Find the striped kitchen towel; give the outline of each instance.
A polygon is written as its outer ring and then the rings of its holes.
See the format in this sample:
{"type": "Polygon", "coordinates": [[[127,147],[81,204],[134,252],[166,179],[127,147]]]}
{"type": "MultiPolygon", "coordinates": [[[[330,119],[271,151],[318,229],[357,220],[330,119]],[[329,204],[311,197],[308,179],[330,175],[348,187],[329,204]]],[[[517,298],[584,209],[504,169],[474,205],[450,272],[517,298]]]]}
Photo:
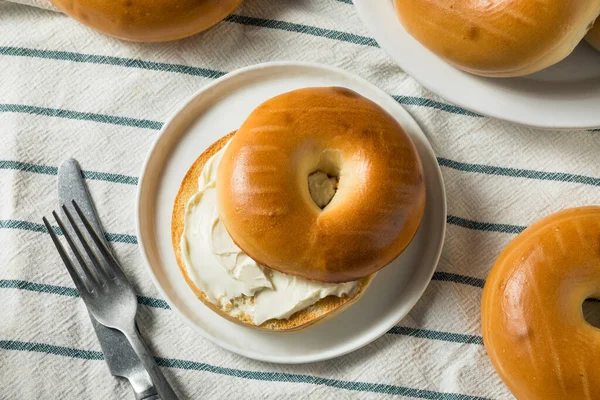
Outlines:
{"type": "MultiPolygon", "coordinates": [[[[185,40],[160,44],[128,43],[104,36],[57,12],[0,1],[0,386],[1,399],[82,399],[133,398],[126,382],[110,376],[84,307],[57,254],[51,248],[40,220],[43,213],[56,207],[56,168],[66,156],[74,155],[80,160],[89,186],[116,253],[126,267],[140,298],[139,323],[152,341],[152,349],[170,382],[187,398],[222,399],[364,399],[420,398],[427,399],[511,399],[487,358],[480,333],[480,301],[483,284],[496,256],[515,235],[543,215],[570,206],[597,203],[600,198],[600,133],[592,131],[551,132],[521,127],[477,115],[449,104],[426,91],[391,61],[362,24],[350,0],[246,0],[238,10],[215,28],[185,40]],[[305,365],[277,365],[248,360],[216,347],[186,326],[159,296],[144,267],[136,243],[134,217],[136,186],[144,157],[164,121],[177,105],[204,85],[234,69],[271,60],[311,61],[333,65],[359,75],[385,90],[411,113],[426,133],[439,159],[448,195],[447,239],[437,271],[423,297],[403,321],[371,345],[335,360],[305,365]]],[[[23,3],[49,5],[42,0],[19,0],[23,3]]]]}

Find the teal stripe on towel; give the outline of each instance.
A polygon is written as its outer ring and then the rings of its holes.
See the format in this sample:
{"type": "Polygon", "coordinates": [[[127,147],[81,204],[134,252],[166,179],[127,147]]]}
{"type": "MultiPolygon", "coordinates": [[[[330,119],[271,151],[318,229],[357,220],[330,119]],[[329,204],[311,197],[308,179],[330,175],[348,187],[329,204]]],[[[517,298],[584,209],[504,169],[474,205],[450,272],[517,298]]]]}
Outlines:
{"type": "Polygon", "coordinates": [[[393,328],[387,333],[414,337],[433,340],[437,340],[449,342],[468,344],[474,344],[483,345],[483,340],[481,336],[445,332],[412,328],[398,326],[393,328]]]}
{"type": "MultiPolygon", "coordinates": [[[[12,229],[30,231],[34,232],[47,233],[46,227],[42,224],[35,223],[27,221],[8,219],[10,220],[0,220],[0,229],[12,229]]],[[[106,232],[105,236],[108,241],[130,244],[137,244],[137,237],[134,235],[115,233],[110,233],[106,232]]],[[[61,231],[58,227],[54,226],[53,227],[54,232],[58,235],[62,235],[61,231]]]]}
{"type": "MultiPolygon", "coordinates": [[[[44,284],[20,280],[0,280],[0,288],[24,290],[35,292],[59,295],[71,297],[79,297],[79,294],[76,288],[44,284]]],[[[160,299],[137,295],[137,299],[139,304],[155,308],[166,309],[170,309],[170,308],[167,302],[161,299],[160,299]]]]}
{"type": "Polygon", "coordinates": [[[495,166],[488,165],[467,163],[455,161],[449,159],[438,157],[438,161],[439,165],[460,171],[510,177],[562,182],[576,183],[594,186],[600,186],[600,179],[582,175],[557,172],[549,172],[495,166]]]}
{"type": "Polygon", "coordinates": [[[135,127],[156,130],[160,130],[163,124],[161,122],[143,119],[139,119],[92,113],[53,108],[41,107],[18,104],[0,104],[0,112],[22,113],[78,120],[91,121],[101,123],[135,127]]]}
{"type": "MultiPolygon", "coordinates": [[[[484,398],[454,393],[446,393],[393,385],[355,381],[347,381],[320,377],[309,375],[245,370],[221,367],[195,361],[169,358],[156,358],[158,365],[164,367],[206,372],[239,378],[262,381],[293,383],[300,383],[331,387],[350,391],[380,393],[424,399],[441,400],[487,400],[484,398]]],[[[41,343],[12,340],[0,340],[0,349],[28,352],[35,352],[85,360],[104,360],[103,352],[78,349],[41,343]]]]}
{"type": "Polygon", "coordinates": [[[226,74],[225,72],[204,68],[184,65],[149,61],[137,59],[119,57],[99,55],[81,53],[66,51],[48,50],[17,47],[0,46],[0,55],[37,58],[58,60],[85,63],[111,65],[120,67],[131,68],[178,73],[209,78],[218,78],[226,74]]]}
{"type": "MultiPolygon", "coordinates": [[[[0,169],[11,170],[48,175],[57,175],[58,171],[58,167],[44,165],[40,165],[10,160],[0,160],[0,169]]],[[[90,180],[97,180],[115,183],[134,185],[138,185],[138,178],[133,176],[129,176],[121,174],[117,174],[94,171],[90,171],[84,170],[83,173],[84,178],[90,180]]]]}
{"type": "Polygon", "coordinates": [[[448,104],[425,98],[411,96],[391,95],[398,103],[405,105],[412,105],[431,108],[444,111],[450,113],[473,117],[481,118],[482,116],[454,105],[448,104]]]}
{"type": "Polygon", "coordinates": [[[480,288],[483,288],[485,281],[484,279],[473,277],[457,274],[446,272],[435,272],[432,278],[432,280],[449,282],[453,282],[480,288]]]}
{"type": "Polygon", "coordinates": [[[224,21],[250,26],[287,31],[325,38],[360,45],[374,47],[379,47],[375,39],[350,33],[327,29],[301,24],[278,20],[266,19],[232,14],[225,18],[224,21]]]}
{"type": "Polygon", "coordinates": [[[517,234],[523,231],[527,227],[523,226],[513,225],[482,222],[475,221],[462,218],[456,216],[448,215],[447,218],[447,223],[453,225],[459,226],[467,229],[484,231],[517,234]]]}

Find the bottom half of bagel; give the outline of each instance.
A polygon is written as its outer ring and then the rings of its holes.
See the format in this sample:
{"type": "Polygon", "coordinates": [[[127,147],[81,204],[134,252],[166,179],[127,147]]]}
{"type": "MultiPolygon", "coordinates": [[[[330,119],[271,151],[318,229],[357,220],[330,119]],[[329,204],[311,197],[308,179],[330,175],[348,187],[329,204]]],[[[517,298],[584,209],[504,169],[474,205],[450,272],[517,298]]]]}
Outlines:
{"type": "MultiPolygon", "coordinates": [[[[173,249],[181,272],[186,281],[197,297],[201,301],[212,310],[221,316],[236,323],[270,331],[293,331],[303,329],[317,322],[321,322],[335,316],[352,304],[362,296],[375,274],[370,275],[360,280],[358,289],[352,296],[329,296],[321,299],[314,304],[293,314],[288,319],[270,319],[259,325],[255,325],[250,315],[234,313],[226,307],[211,302],[205,293],[194,283],[189,274],[181,252],[180,243],[184,230],[184,226],[186,205],[191,197],[198,191],[198,179],[207,161],[216,153],[228,143],[235,133],[234,131],[215,142],[199,156],[189,169],[182,182],[174,203],[172,218],[171,231],[173,249]]],[[[243,295],[235,300],[251,306],[254,301],[253,296],[243,295]]]]}

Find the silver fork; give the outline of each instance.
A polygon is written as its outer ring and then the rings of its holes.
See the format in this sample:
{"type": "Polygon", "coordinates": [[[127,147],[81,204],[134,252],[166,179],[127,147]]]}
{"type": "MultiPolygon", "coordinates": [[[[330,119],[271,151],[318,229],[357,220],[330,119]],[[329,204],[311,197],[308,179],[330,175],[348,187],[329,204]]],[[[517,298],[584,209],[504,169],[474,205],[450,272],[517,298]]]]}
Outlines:
{"type": "Polygon", "coordinates": [[[109,250],[104,244],[75,201],[71,201],[74,208],[100,253],[100,257],[92,249],[65,204],[62,208],[72,228],[92,263],[94,272],[86,262],[68,231],[56,212],[52,213],[83,271],[83,276],[78,272],[52,228],[47,219],[43,216],[43,221],[59,253],[87,308],[99,323],[122,332],[129,341],[137,355],[154,382],[158,393],[146,398],[148,400],[162,399],[166,400],[177,399],[176,395],[159,368],[140,336],[135,324],[135,317],[137,310],[137,298],[129,282],[125,276],[118,262],[109,250]]]}

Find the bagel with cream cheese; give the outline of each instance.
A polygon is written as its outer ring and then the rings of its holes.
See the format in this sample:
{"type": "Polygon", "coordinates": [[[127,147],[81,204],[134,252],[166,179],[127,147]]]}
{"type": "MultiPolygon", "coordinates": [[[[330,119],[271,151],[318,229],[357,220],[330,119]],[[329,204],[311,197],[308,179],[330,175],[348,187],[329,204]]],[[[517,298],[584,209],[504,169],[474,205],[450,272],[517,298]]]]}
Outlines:
{"type": "MultiPolygon", "coordinates": [[[[183,179],[174,204],[171,232],[173,249],[181,272],[196,296],[200,300],[214,312],[231,321],[242,325],[254,327],[261,330],[285,332],[295,331],[329,319],[341,312],[360,298],[369,285],[374,275],[363,278],[358,284],[358,290],[351,296],[338,297],[334,296],[325,297],[314,304],[292,315],[286,319],[272,319],[256,325],[249,314],[234,314],[231,307],[224,307],[211,301],[194,280],[182,255],[181,242],[184,229],[186,206],[190,199],[197,192],[198,179],[206,162],[226,145],[235,133],[231,133],[214,143],[198,157],[183,179]]],[[[240,301],[252,305],[253,300],[251,296],[243,296],[240,301]]]]}
{"type": "Polygon", "coordinates": [[[511,1],[491,0],[484,2],[473,0],[393,0],[400,20],[407,32],[432,52],[458,68],[474,74],[493,77],[509,77],[520,76],[536,72],[557,63],[569,55],[586,34],[600,13],[600,0],[515,0],[511,1]]]}
{"type": "Polygon", "coordinates": [[[357,300],[365,291],[377,271],[398,256],[411,241],[419,225],[425,205],[425,184],[420,159],[410,138],[389,114],[366,98],[344,88],[306,88],[276,96],[256,108],[237,131],[222,138],[201,154],[186,174],[175,200],[171,229],[174,252],[183,276],[198,298],[219,315],[237,323],[273,331],[293,331],[332,317],[357,300]]]}
{"type": "Polygon", "coordinates": [[[242,0],[126,0],[122,1],[100,0],[51,0],[54,6],[78,21],[108,35],[125,40],[139,42],[161,42],[179,39],[193,35],[211,27],[223,19],[239,6],[242,0]]]}
{"type": "Polygon", "coordinates": [[[600,345],[600,331],[584,319],[582,304],[586,299],[600,297],[600,206],[589,206],[564,210],[542,219],[519,234],[501,253],[487,278],[482,297],[482,332],[486,350],[497,372],[517,399],[596,399],[600,392],[600,371],[597,367],[600,345]]]}

